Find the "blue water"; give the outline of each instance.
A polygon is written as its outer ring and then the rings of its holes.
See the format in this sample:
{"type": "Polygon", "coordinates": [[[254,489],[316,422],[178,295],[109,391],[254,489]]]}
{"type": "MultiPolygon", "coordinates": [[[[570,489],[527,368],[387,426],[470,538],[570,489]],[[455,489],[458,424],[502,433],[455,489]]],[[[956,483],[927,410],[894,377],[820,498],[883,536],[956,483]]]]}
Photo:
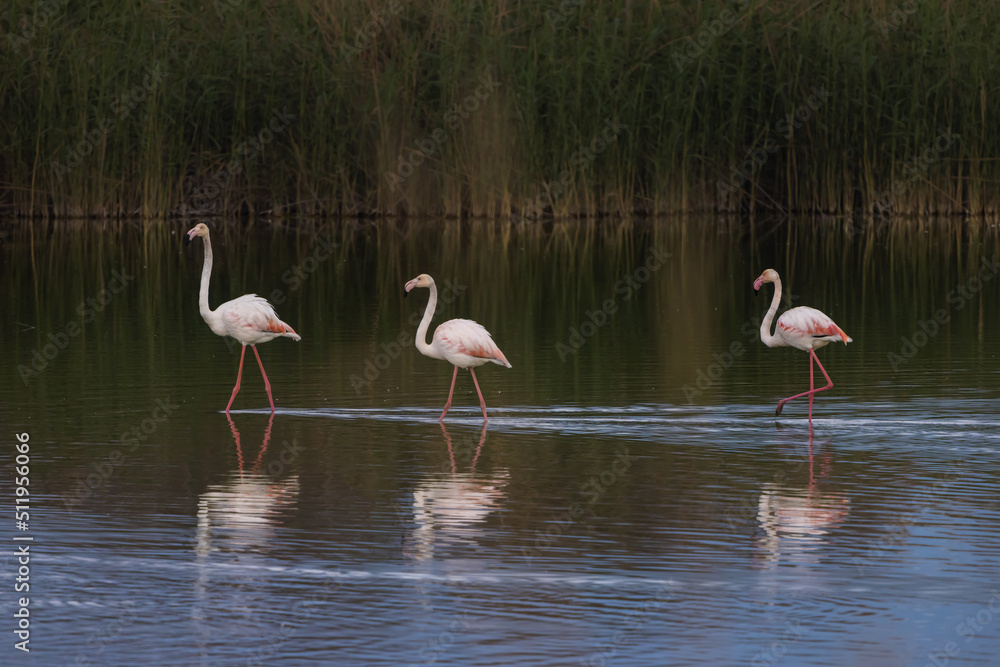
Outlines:
{"type": "MultiPolygon", "coordinates": [[[[861,248],[803,243],[791,261],[782,237],[771,250],[750,250],[746,237],[708,233],[697,242],[661,230],[628,253],[607,238],[584,252],[577,265],[551,259],[556,242],[515,241],[502,253],[490,245],[445,257],[432,233],[382,239],[377,257],[364,241],[316,269],[279,311],[303,337],[260,346],[278,409],[273,417],[252,355],[230,421],[224,413],[240,356],[209,331],[196,310],[200,258],[170,241],[161,252],[121,240],[37,239],[34,251],[9,242],[4,292],[11,310],[0,353],[10,374],[0,390],[0,418],[8,434],[27,432],[31,439],[31,530],[18,533],[9,515],[2,569],[0,664],[79,665],[865,665],[1000,665],[1000,433],[996,287],[990,282],[900,369],[888,357],[966,276],[948,243],[929,246],[937,259],[911,280],[875,280],[892,257],[888,244],[846,272],[843,257],[859,258],[861,248]],[[401,298],[402,284],[428,265],[443,275],[464,276],[469,290],[438,317],[472,316],[489,327],[514,368],[484,367],[477,373],[491,417],[485,430],[469,374],[462,372],[444,428],[438,423],[452,371],[409,346],[391,347],[426,301],[401,298]],[[777,400],[805,389],[808,358],[797,350],[764,348],[744,326],[768,307],[749,287],[764,263],[789,263],[796,296],[832,314],[856,342],[818,353],[836,385],[817,397],[810,429],[806,402],[793,401],[775,421],[777,400]],[[654,243],[671,251],[677,264],[663,269],[569,356],[557,348],[654,243]],[[31,536],[31,654],[14,650],[14,535],[31,536]],[[76,305],[118,264],[137,278],[91,323],[76,313],[76,305]],[[37,375],[22,383],[16,369],[69,321],[83,328],[37,375]],[[370,360],[381,365],[373,380],[358,386],[370,360]],[[702,371],[713,384],[690,395],[702,371]],[[862,278],[824,282],[819,276],[836,273],[862,278]],[[43,296],[31,275],[49,275],[43,296]]],[[[219,245],[211,302],[281,284],[281,271],[309,254],[309,237],[275,235],[219,245]]],[[[11,506],[13,453],[9,444],[0,496],[11,506]]]]}

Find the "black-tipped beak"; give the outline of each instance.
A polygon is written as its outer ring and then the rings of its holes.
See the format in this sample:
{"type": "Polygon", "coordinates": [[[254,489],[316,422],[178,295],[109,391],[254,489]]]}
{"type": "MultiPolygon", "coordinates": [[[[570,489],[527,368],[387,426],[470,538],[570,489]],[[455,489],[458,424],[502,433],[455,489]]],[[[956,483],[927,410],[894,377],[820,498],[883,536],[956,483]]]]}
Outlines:
{"type": "Polygon", "coordinates": [[[409,293],[410,292],[405,289],[404,290],[404,295],[403,293],[404,298],[408,296],[409,293]]]}
{"type": "Polygon", "coordinates": [[[190,245],[191,243],[191,237],[187,234],[185,232],[183,245],[186,247],[190,245]]]}
{"type": "Polygon", "coordinates": [[[756,296],[759,292],[759,289],[757,288],[753,288],[754,293],[756,296]]]}

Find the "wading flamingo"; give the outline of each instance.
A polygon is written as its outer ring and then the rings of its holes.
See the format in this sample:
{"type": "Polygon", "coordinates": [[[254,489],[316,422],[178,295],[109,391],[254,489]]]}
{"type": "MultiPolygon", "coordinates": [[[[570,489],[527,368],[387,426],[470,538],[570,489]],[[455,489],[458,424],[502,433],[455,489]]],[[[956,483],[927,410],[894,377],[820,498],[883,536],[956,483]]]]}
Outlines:
{"type": "Polygon", "coordinates": [[[454,319],[443,323],[434,330],[432,343],[426,343],[426,335],[437,304],[437,289],[434,281],[428,274],[421,274],[404,285],[404,297],[416,287],[425,287],[430,289],[430,295],[425,312],[417,331],[416,346],[419,351],[426,356],[447,361],[455,366],[449,397],[439,420],[443,420],[451,405],[457,374],[459,368],[468,368],[474,381],[481,404],[484,422],[488,421],[485,402],[476,378],[473,368],[491,362],[511,368],[511,365],[493,341],[489,332],[476,322],[465,319],[454,319]]]}
{"type": "Polygon", "coordinates": [[[803,396],[809,395],[809,421],[811,421],[813,399],[815,393],[830,389],[834,384],[815,354],[815,350],[824,346],[831,342],[852,342],[851,338],[826,315],[818,310],[803,306],[793,308],[783,313],[778,319],[774,336],[770,332],[773,318],[777,310],[782,292],[781,282],[778,273],[772,269],[766,269],[755,281],[753,285],[756,294],[764,283],[774,283],[775,287],[773,299],[761,325],[760,332],[762,342],[769,347],[790,346],[809,352],[810,358],[810,390],[784,399],[780,400],[775,411],[775,416],[780,414],[785,403],[803,396]],[[827,385],[821,388],[814,388],[813,361],[818,365],[827,381],[827,385]]]}
{"type": "Polygon", "coordinates": [[[301,338],[290,326],[279,319],[274,309],[265,299],[254,294],[247,294],[222,304],[214,311],[209,308],[208,299],[210,277],[213,265],[213,256],[208,226],[200,223],[186,233],[185,245],[189,245],[196,236],[204,238],[204,262],[201,280],[199,303],[200,314],[216,335],[233,337],[243,344],[237,380],[225,412],[229,413],[231,405],[240,388],[246,345],[251,346],[257,359],[264,381],[272,413],[275,409],[270,384],[255,346],[279,336],[287,336],[298,342],[301,338]]]}

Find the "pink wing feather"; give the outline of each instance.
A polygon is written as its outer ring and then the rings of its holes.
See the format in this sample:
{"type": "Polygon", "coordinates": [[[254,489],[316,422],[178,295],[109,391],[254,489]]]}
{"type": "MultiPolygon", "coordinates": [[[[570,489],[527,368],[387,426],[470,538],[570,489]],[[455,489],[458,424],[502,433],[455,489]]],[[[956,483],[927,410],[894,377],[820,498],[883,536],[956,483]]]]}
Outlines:
{"type": "Polygon", "coordinates": [[[291,337],[295,340],[300,340],[300,336],[288,325],[279,319],[274,309],[265,299],[254,294],[247,294],[220,306],[220,310],[224,309],[224,313],[227,323],[237,329],[247,329],[262,334],[271,334],[291,337]]]}
{"type": "Polygon", "coordinates": [[[495,362],[506,367],[512,367],[502,352],[493,341],[490,333],[481,325],[473,321],[465,319],[454,319],[437,326],[433,337],[440,347],[450,352],[495,362]]]}
{"type": "Polygon", "coordinates": [[[810,307],[800,306],[787,311],[780,316],[777,323],[778,328],[784,333],[791,336],[806,337],[828,337],[832,339],[838,338],[846,344],[853,341],[832,319],[820,311],[810,307]]]}

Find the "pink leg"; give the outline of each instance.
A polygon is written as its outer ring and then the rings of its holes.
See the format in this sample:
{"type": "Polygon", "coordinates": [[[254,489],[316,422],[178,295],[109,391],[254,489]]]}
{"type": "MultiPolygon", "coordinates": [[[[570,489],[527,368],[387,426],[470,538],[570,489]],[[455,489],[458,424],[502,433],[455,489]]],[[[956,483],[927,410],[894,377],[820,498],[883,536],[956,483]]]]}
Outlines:
{"type": "Polygon", "coordinates": [[[245,353],[246,345],[244,344],[241,351],[241,357],[237,380],[230,399],[225,411],[228,414],[233,401],[239,390],[240,389],[242,369],[245,353]]]}
{"type": "Polygon", "coordinates": [[[485,401],[482,394],[475,375],[473,367],[469,369],[473,379],[480,399],[482,412],[484,417],[484,422],[488,421],[486,408],[485,401]]]}
{"type": "Polygon", "coordinates": [[[251,346],[253,349],[259,365],[264,381],[272,413],[275,411],[275,408],[272,396],[270,384],[265,372],[260,358],[255,346],[251,346]]]}
{"type": "Polygon", "coordinates": [[[443,422],[439,420],[442,431],[446,441],[453,475],[457,473],[457,468],[453,449],[451,436],[443,422]]]}
{"type": "Polygon", "coordinates": [[[810,481],[809,490],[811,494],[815,488],[813,457],[813,431],[810,421],[809,426],[809,438],[808,442],[809,452],[809,477],[810,481]]]}
{"type": "Polygon", "coordinates": [[[443,420],[449,409],[451,405],[452,401],[453,393],[457,376],[458,368],[459,367],[455,366],[454,372],[448,399],[443,411],[440,417],[439,416],[439,421],[443,421],[443,420]]]}
{"type": "Polygon", "coordinates": [[[810,354],[810,389],[813,393],[809,393],[809,405],[808,420],[811,427],[811,417],[813,405],[814,395],[814,369],[813,358],[810,354]]]}
{"type": "Polygon", "coordinates": [[[264,455],[268,447],[273,423],[274,413],[272,412],[270,416],[268,424],[265,430],[263,441],[260,451],[254,463],[253,473],[256,474],[261,464],[264,455]]]}
{"type": "Polygon", "coordinates": [[[478,458],[485,442],[487,427],[486,421],[484,421],[481,432],[479,442],[471,463],[470,472],[474,472],[478,458]]]}
{"type": "Polygon", "coordinates": [[[239,469],[241,476],[243,472],[243,458],[240,441],[240,434],[231,417],[227,411],[227,419],[229,422],[236,444],[239,469]]]}
{"type": "MultiPolygon", "coordinates": [[[[775,413],[776,416],[780,414],[785,403],[800,397],[808,395],[812,398],[812,395],[821,391],[827,390],[833,387],[832,381],[813,350],[809,350],[812,364],[813,359],[820,369],[827,381],[827,385],[820,388],[812,388],[812,382],[811,382],[811,390],[780,400],[775,413]]],[[[812,365],[811,367],[811,379],[812,377],[812,365]]],[[[810,422],[811,420],[811,410],[810,412],[810,422]]]]}

